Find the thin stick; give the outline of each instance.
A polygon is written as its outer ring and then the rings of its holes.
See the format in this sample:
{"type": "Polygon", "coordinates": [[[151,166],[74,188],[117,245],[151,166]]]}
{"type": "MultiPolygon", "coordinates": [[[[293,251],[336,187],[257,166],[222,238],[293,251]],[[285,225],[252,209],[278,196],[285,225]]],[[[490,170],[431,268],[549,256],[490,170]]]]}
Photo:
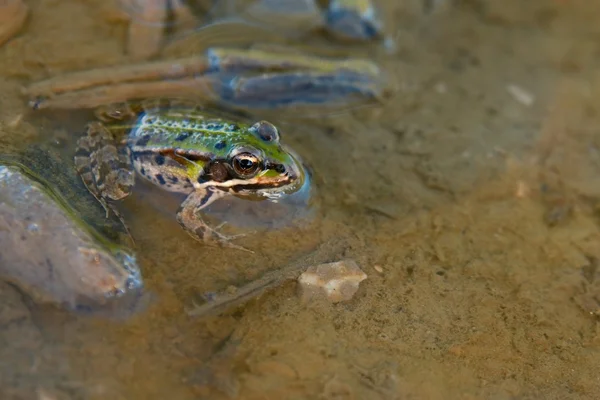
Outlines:
{"type": "Polygon", "coordinates": [[[187,98],[199,101],[206,101],[217,100],[218,96],[213,94],[211,88],[214,82],[208,77],[197,77],[199,78],[184,79],[173,81],[141,82],[98,87],[86,90],[68,92],[44,99],[32,101],[32,107],[39,109],[92,109],[103,105],[122,102],[137,99],[157,97],[170,97],[187,98]]]}
{"type": "Polygon", "coordinates": [[[41,96],[50,96],[60,93],[90,88],[89,87],[122,83],[166,79],[175,79],[187,76],[203,75],[209,67],[206,57],[202,56],[195,56],[188,58],[146,63],[127,66],[101,68],[67,74],[34,83],[24,90],[24,94],[32,97],[41,96]]]}

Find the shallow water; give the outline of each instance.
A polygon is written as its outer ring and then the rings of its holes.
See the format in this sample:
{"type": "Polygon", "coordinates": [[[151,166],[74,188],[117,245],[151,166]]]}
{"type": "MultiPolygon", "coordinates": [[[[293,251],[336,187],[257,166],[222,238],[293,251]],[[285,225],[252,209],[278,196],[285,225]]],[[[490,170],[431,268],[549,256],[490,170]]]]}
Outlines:
{"type": "MultiPolygon", "coordinates": [[[[582,0],[462,1],[453,9],[425,15],[410,1],[404,7],[391,0],[382,3],[388,28],[396,41],[396,54],[374,49],[371,56],[387,70],[394,93],[380,105],[300,122],[264,112],[284,129],[284,139],[312,167],[318,202],[314,218],[300,228],[290,227],[244,238],[243,244],[258,251],[250,254],[197,245],[148,197],[149,191],[141,190],[122,204],[139,249],[141,267],[153,299],[146,311],[125,322],[75,316],[49,306],[34,304],[10,286],[0,286],[0,394],[3,399],[55,398],[60,399],[195,399],[301,399],[322,398],[417,399],[600,398],[598,300],[600,169],[598,3],[582,0]],[[192,318],[185,311],[205,293],[248,282],[319,248],[321,262],[353,257],[369,276],[351,302],[334,305],[323,303],[301,304],[291,281],[221,316],[192,318]]],[[[50,137],[70,143],[81,133],[84,117],[78,113],[31,115],[19,90],[25,84],[67,71],[131,62],[122,52],[126,26],[115,21],[110,3],[101,1],[30,1],[32,15],[22,34],[0,48],[0,129],[14,141],[35,141],[50,137]]],[[[170,198],[164,208],[178,206],[170,198]]]]}

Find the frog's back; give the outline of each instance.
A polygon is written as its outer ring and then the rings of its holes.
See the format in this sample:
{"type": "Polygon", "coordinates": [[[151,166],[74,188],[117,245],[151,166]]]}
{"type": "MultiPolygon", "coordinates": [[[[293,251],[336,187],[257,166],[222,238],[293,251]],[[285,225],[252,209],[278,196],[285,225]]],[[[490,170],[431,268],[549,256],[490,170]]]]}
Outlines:
{"type": "Polygon", "coordinates": [[[142,176],[169,191],[188,193],[192,190],[192,185],[205,174],[205,169],[213,160],[225,159],[233,147],[246,140],[248,126],[231,121],[227,119],[185,108],[171,108],[144,111],[140,113],[127,136],[127,143],[135,170],[142,176]]]}
{"type": "Polygon", "coordinates": [[[219,117],[199,112],[193,109],[178,109],[149,111],[141,113],[128,136],[128,143],[132,148],[152,150],[169,149],[179,149],[183,151],[189,151],[199,154],[214,155],[222,153],[228,143],[237,142],[240,136],[247,132],[248,126],[219,117]]]}

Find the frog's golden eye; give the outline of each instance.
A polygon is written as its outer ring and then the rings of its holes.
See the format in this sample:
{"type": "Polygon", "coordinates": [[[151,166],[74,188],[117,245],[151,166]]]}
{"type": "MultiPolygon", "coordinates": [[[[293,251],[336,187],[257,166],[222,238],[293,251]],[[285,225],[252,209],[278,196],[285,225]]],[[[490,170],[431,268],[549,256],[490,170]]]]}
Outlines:
{"type": "Polygon", "coordinates": [[[259,159],[254,155],[250,153],[242,153],[235,156],[232,161],[232,165],[235,172],[237,174],[241,177],[247,178],[253,176],[258,171],[260,164],[259,159]]]}

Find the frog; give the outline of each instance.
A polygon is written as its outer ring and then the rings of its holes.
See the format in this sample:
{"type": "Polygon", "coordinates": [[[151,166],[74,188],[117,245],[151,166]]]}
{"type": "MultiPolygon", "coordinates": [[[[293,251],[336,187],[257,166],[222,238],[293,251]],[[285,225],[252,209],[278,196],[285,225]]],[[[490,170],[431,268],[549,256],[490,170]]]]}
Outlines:
{"type": "Polygon", "coordinates": [[[74,159],[75,169],[88,189],[104,207],[108,213],[112,211],[120,217],[114,203],[131,195],[137,176],[166,191],[186,195],[176,214],[177,222],[193,238],[201,243],[254,252],[235,243],[234,240],[247,234],[227,235],[220,231],[226,222],[214,227],[205,222],[202,213],[213,202],[228,196],[254,200],[267,200],[276,202],[284,196],[300,189],[306,177],[305,169],[297,154],[281,143],[281,134],[275,125],[265,120],[247,123],[208,112],[200,106],[179,105],[168,102],[163,106],[148,101],[140,103],[125,102],[99,107],[95,112],[97,118],[87,124],[86,132],[78,139],[74,159]]]}

